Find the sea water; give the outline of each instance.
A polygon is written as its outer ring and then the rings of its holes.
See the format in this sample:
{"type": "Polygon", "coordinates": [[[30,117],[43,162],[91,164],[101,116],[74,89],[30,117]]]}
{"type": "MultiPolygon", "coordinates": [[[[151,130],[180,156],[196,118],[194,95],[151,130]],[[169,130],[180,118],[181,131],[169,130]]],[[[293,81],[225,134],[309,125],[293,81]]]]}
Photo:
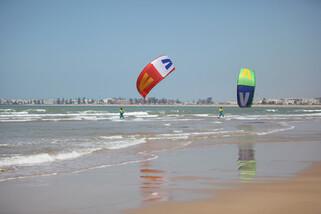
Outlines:
{"type": "MultiPolygon", "coordinates": [[[[288,141],[300,138],[300,133],[291,137],[277,136],[281,133],[295,130],[299,127],[298,132],[303,131],[307,134],[311,129],[310,122],[320,124],[321,118],[321,108],[291,107],[256,107],[245,109],[234,107],[225,107],[225,117],[218,119],[218,107],[186,106],[135,106],[125,107],[125,120],[119,119],[119,107],[115,106],[0,106],[0,182],[5,181],[63,174],[81,173],[89,170],[140,163],[159,158],[164,152],[179,151],[185,148],[191,148],[206,145],[217,145],[227,143],[238,143],[236,139],[240,139],[243,142],[257,143],[252,139],[263,141],[288,141]]],[[[320,142],[320,132],[313,132],[308,138],[313,141],[320,142]]],[[[251,155],[243,152],[246,157],[251,155]]],[[[244,151],[251,150],[245,147],[244,151]]],[[[263,144],[256,147],[262,147],[263,144]]]]}

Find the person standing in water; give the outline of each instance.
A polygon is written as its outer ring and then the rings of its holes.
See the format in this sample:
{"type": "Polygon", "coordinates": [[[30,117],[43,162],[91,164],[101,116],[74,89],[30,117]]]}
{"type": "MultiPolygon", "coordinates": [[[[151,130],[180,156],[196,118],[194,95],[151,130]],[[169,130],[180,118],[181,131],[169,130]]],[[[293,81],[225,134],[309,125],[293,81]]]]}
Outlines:
{"type": "Polygon", "coordinates": [[[124,110],[121,106],[120,111],[120,119],[125,119],[124,116],[125,111],[124,110]]]}
{"type": "Polygon", "coordinates": [[[218,118],[224,117],[224,111],[223,107],[219,107],[219,114],[218,118]]]}

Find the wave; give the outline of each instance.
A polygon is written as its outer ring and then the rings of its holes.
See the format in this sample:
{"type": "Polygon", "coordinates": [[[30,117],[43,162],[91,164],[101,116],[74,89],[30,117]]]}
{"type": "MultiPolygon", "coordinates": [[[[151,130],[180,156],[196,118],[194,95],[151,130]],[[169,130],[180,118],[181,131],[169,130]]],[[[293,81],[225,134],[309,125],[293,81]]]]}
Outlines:
{"type": "Polygon", "coordinates": [[[176,114],[171,114],[167,115],[167,117],[180,117],[182,115],[176,114]]]}
{"type": "Polygon", "coordinates": [[[150,114],[147,112],[125,112],[125,117],[126,115],[129,116],[134,116],[140,118],[138,117],[145,118],[150,118],[159,117],[158,115],[154,114],[150,114]]]}
{"type": "Polygon", "coordinates": [[[110,140],[117,139],[123,139],[123,136],[121,135],[114,135],[110,136],[100,136],[99,138],[110,140]]]}
{"type": "MultiPolygon", "coordinates": [[[[101,120],[106,120],[119,121],[119,113],[113,113],[101,111],[96,111],[92,110],[72,112],[62,113],[45,113],[45,109],[29,109],[19,112],[7,111],[9,112],[0,112],[0,122],[15,122],[38,121],[64,121],[69,120],[67,121],[74,120],[76,121],[81,120],[94,120],[92,121],[101,120]]],[[[125,116],[128,120],[143,121],[144,118],[155,118],[160,116],[153,114],[149,114],[146,112],[125,112],[125,116]]]]}
{"type": "Polygon", "coordinates": [[[165,135],[161,135],[153,137],[149,137],[148,140],[184,140],[189,138],[189,134],[163,134],[165,135]]]}
{"type": "Polygon", "coordinates": [[[68,160],[78,158],[82,156],[87,155],[95,151],[97,151],[97,149],[85,149],[77,151],[65,152],[55,154],[43,153],[31,155],[16,155],[11,157],[1,158],[0,161],[0,167],[16,166],[23,165],[34,165],[51,162],[58,161],[68,160]]]}
{"type": "Polygon", "coordinates": [[[0,182],[10,181],[12,180],[25,179],[39,177],[45,177],[57,175],[59,174],[55,172],[53,173],[46,173],[33,175],[23,176],[12,177],[0,179],[0,182]]]}
{"type": "Polygon", "coordinates": [[[301,109],[299,110],[295,110],[295,112],[321,112],[321,109],[301,109]]]}
{"type": "Polygon", "coordinates": [[[26,109],[28,110],[24,110],[27,112],[46,112],[46,109],[26,109]]]}
{"type": "Polygon", "coordinates": [[[175,119],[175,121],[201,121],[204,119],[195,119],[187,118],[183,118],[181,119],[175,119]]]}
{"type": "Polygon", "coordinates": [[[13,109],[0,109],[0,112],[15,112],[15,110],[13,109]]]}
{"type": "Polygon", "coordinates": [[[17,119],[0,119],[0,122],[29,122],[34,120],[28,119],[19,119],[21,120],[17,119]]]}
{"type": "Polygon", "coordinates": [[[192,114],[193,116],[198,117],[209,117],[209,114],[192,114]]]}
{"type": "Polygon", "coordinates": [[[147,155],[151,156],[151,157],[143,159],[137,160],[131,160],[118,163],[114,164],[109,164],[99,165],[91,167],[86,168],[84,169],[76,170],[70,173],[76,174],[84,172],[91,170],[100,169],[110,167],[121,166],[130,164],[143,163],[141,162],[151,161],[156,159],[160,156],[158,156],[154,154],[144,154],[143,152],[139,152],[142,153],[140,154],[145,156],[147,155]]]}
{"type": "Polygon", "coordinates": [[[277,112],[279,110],[275,109],[267,109],[264,111],[271,112],[277,112]]]}
{"type": "Polygon", "coordinates": [[[291,126],[289,127],[277,129],[272,130],[264,132],[260,132],[256,133],[257,135],[261,136],[270,134],[280,132],[291,130],[295,128],[295,126],[291,126]]]}
{"type": "Polygon", "coordinates": [[[24,116],[29,114],[29,112],[25,111],[15,112],[17,111],[3,111],[5,112],[0,112],[0,117],[15,116],[24,116]]]}
{"type": "MultiPolygon", "coordinates": [[[[146,143],[146,139],[142,138],[136,139],[136,135],[131,136],[127,139],[120,135],[115,135],[111,136],[100,136],[95,143],[95,147],[88,148],[75,150],[68,152],[64,151],[55,153],[41,153],[30,155],[19,155],[19,154],[9,157],[0,158],[0,167],[18,166],[27,165],[25,166],[35,165],[52,162],[59,161],[69,160],[74,159],[99,151],[107,149],[108,150],[113,150],[122,149],[144,143],[146,143]],[[122,140],[116,140],[120,138],[122,140]]],[[[0,147],[4,147],[9,146],[8,144],[0,144],[0,147]]]]}
{"type": "Polygon", "coordinates": [[[143,163],[141,162],[151,161],[156,159],[160,156],[158,156],[154,154],[146,154],[142,152],[139,153],[141,153],[140,155],[146,156],[148,155],[149,157],[143,159],[135,160],[124,161],[119,163],[113,164],[107,164],[99,165],[71,171],[72,172],[64,172],[58,173],[60,172],[45,173],[32,175],[20,176],[6,178],[0,179],[0,182],[4,182],[9,181],[21,179],[29,179],[37,177],[44,177],[55,176],[61,174],[69,174],[67,173],[77,174],[92,170],[106,168],[111,167],[122,166],[132,164],[143,163]]]}
{"type": "Polygon", "coordinates": [[[108,149],[113,150],[122,149],[133,146],[141,144],[146,143],[146,139],[144,138],[140,138],[142,139],[129,139],[118,141],[105,142],[103,147],[105,148],[103,149],[108,149]]]}
{"type": "MultiPolygon", "coordinates": [[[[80,111],[72,112],[73,111],[67,112],[67,114],[74,115],[96,115],[113,116],[119,116],[119,113],[117,112],[99,111],[93,110],[88,110],[84,111],[80,111]]],[[[154,117],[158,115],[151,115],[147,112],[143,111],[138,111],[136,112],[125,112],[125,115],[129,116],[142,117],[154,117]]]]}
{"type": "Polygon", "coordinates": [[[148,137],[147,140],[177,140],[188,139],[191,137],[201,137],[208,136],[223,135],[221,136],[228,134],[230,135],[242,133],[244,132],[244,130],[240,130],[226,131],[222,130],[222,128],[218,128],[220,129],[215,129],[211,131],[205,132],[187,132],[183,133],[182,131],[174,131],[174,133],[159,134],[153,137],[148,137]]]}
{"type": "Polygon", "coordinates": [[[311,113],[309,114],[281,114],[267,115],[269,114],[261,115],[229,115],[225,117],[228,120],[234,119],[237,120],[280,120],[285,119],[302,118],[306,117],[310,118],[315,117],[320,117],[321,115],[321,113],[311,113]]]}

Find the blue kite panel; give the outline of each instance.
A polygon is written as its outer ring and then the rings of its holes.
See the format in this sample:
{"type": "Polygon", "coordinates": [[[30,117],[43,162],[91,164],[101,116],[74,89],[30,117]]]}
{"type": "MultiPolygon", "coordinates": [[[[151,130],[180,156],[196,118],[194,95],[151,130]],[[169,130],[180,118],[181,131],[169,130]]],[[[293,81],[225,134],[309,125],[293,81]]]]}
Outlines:
{"type": "Polygon", "coordinates": [[[253,100],[255,87],[251,86],[238,85],[237,88],[237,100],[239,107],[251,107],[253,100]]]}

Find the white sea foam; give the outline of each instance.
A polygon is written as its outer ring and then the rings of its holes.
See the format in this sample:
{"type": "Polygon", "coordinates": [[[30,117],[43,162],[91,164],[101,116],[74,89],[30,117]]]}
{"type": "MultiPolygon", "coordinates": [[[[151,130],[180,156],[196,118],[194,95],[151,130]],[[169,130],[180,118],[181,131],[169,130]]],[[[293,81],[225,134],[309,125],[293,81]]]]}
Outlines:
{"type": "Polygon", "coordinates": [[[176,119],[176,121],[200,121],[204,119],[193,119],[187,118],[184,118],[180,119],[176,119]]]}
{"type": "Polygon", "coordinates": [[[144,121],[148,121],[143,118],[136,118],[134,119],[132,120],[134,121],[138,121],[136,122],[144,121]]]}
{"type": "Polygon", "coordinates": [[[193,114],[193,116],[200,117],[209,117],[209,114],[193,114]]]}
{"type": "MultiPolygon", "coordinates": [[[[101,120],[111,120],[117,122],[124,121],[119,119],[119,113],[114,113],[103,111],[88,110],[86,111],[78,111],[63,113],[46,113],[46,109],[29,109],[22,111],[18,112],[11,109],[1,109],[0,116],[0,122],[17,122],[40,121],[73,121],[90,120],[94,121],[101,120]]],[[[261,114],[255,115],[226,115],[225,120],[229,120],[233,119],[240,120],[280,120],[296,118],[302,118],[321,117],[321,109],[300,109],[298,110],[294,110],[298,113],[294,114],[261,114]]],[[[208,114],[192,114],[193,118],[186,118],[187,115],[172,114],[168,115],[161,116],[158,114],[153,114],[143,111],[139,111],[135,112],[125,112],[126,121],[145,121],[145,119],[153,118],[157,120],[164,121],[179,121],[177,122],[205,120],[201,118],[210,117],[215,117],[208,114]]],[[[278,112],[278,109],[267,109],[264,111],[271,112],[278,112]]],[[[213,123],[221,123],[221,121],[216,121],[213,123]]]]}
{"type": "Polygon", "coordinates": [[[159,117],[158,115],[154,114],[148,114],[148,112],[125,112],[125,115],[130,116],[134,116],[140,118],[154,118],[159,117]]]}
{"type": "Polygon", "coordinates": [[[0,119],[0,122],[25,122],[32,121],[32,119],[0,119]]]}
{"type": "Polygon", "coordinates": [[[245,131],[241,130],[229,131],[225,131],[220,128],[218,129],[214,129],[213,131],[203,132],[193,132],[181,133],[183,132],[173,133],[159,134],[154,137],[149,137],[148,140],[176,140],[187,139],[191,137],[195,137],[212,136],[216,135],[235,134],[242,133],[245,131]]]}
{"type": "Polygon", "coordinates": [[[82,117],[78,117],[82,120],[90,120],[95,121],[99,120],[99,118],[95,116],[80,116],[82,117]]]}
{"type": "MultiPolygon", "coordinates": [[[[132,164],[143,163],[141,162],[151,161],[156,159],[160,156],[158,156],[154,154],[149,154],[142,152],[137,153],[140,155],[146,156],[150,156],[148,157],[143,159],[135,160],[124,161],[119,163],[111,164],[99,165],[91,167],[81,169],[72,171],[68,173],[76,174],[84,172],[91,170],[106,168],[111,167],[122,166],[132,164]]],[[[59,174],[61,173],[55,172],[51,173],[46,173],[33,175],[21,176],[12,177],[1,179],[0,178],[0,182],[4,182],[13,180],[22,179],[28,179],[37,177],[41,177],[54,176],[59,174]]]]}
{"type": "Polygon", "coordinates": [[[284,128],[269,130],[271,131],[261,132],[255,133],[260,136],[265,135],[271,134],[274,133],[286,131],[291,130],[295,128],[295,126],[292,126],[284,128]]]}
{"type": "Polygon", "coordinates": [[[321,109],[298,109],[300,110],[295,110],[295,112],[321,112],[321,109]]]}
{"type": "Polygon", "coordinates": [[[219,121],[215,121],[211,123],[217,124],[221,124],[223,122],[219,121]]]}
{"type": "Polygon", "coordinates": [[[121,149],[137,145],[141,144],[146,143],[146,139],[144,138],[138,139],[133,138],[129,139],[125,139],[120,141],[116,141],[106,142],[104,144],[104,148],[107,149],[114,150],[121,149]]]}
{"type": "Polygon", "coordinates": [[[43,177],[54,176],[58,174],[59,173],[53,172],[55,173],[47,173],[34,175],[26,176],[8,177],[10,178],[8,178],[0,179],[0,182],[4,182],[14,180],[21,179],[25,179],[39,177],[43,177]]]}
{"type": "Polygon", "coordinates": [[[15,110],[13,109],[0,109],[0,112],[15,112],[15,110]]]}
{"type": "Polygon", "coordinates": [[[46,112],[46,109],[28,109],[24,111],[31,112],[46,112]]]}
{"type": "Polygon", "coordinates": [[[309,114],[284,114],[266,115],[230,115],[226,117],[226,119],[245,120],[280,120],[289,119],[298,118],[298,119],[306,117],[307,118],[316,117],[320,117],[321,115],[321,113],[311,113],[309,114]]]}
{"type": "Polygon", "coordinates": [[[267,112],[277,112],[279,110],[275,109],[266,109],[267,112]]]}
{"type": "MultiPolygon", "coordinates": [[[[57,121],[76,120],[74,121],[81,120],[108,120],[119,121],[119,113],[112,113],[101,111],[92,111],[94,110],[81,111],[62,113],[45,113],[45,109],[27,109],[26,111],[16,112],[9,111],[7,112],[5,111],[0,113],[0,122],[21,122],[33,120],[46,121],[57,121]]],[[[124,117],[134,117],[133,121],[140,121],[144,118],[156,118],[160,116],[156,115],[151,115],[146,112],[126,112],[124,117]]]]}
{"type": "Polygon", "coordinates": [[[165,135],[160,135],[153,137],[149,137],[148,140],[179,140],[188,139],[189,137],[189,135],[187,134],[181,134],[183,135],[175,134],[163,134],[165,135]]]}
{"type": "Polygon", "coordinates": [[[181,115],[177,114],[170,114],[166,116],[170,117],[179,117],[181,115]]]}
{"type": "Polygon", "coordinates": [[[66,160],[74,159],[91,153],[98,150],[99,149],[85,149],[77,151],[65,152],[54,154],[42,153],[31,155],[16,155],[11,157],[1,158],[0,161],[0,167],[14,166],[21,165],[33,165],[45,163],[50,162],[66,160]]]}
{"type": "Polygon", "coordinates": [[[217,130],[206,132],[196,132],[190,133],[190,135],[195,136],[210,135],[220,135],[229,133],[231,134],[235,134],[245,132],[242,130],[229,131],[225,131],[221,130],[220,132],[220,129],[217,129],[217,130]]]}
{"type": "Polygon", "coordinates": [[[15,111],[5,111],[0,113],[0,117],[16,116],[18,117],[20,116],[24,116],[30,114],[26,111],[17,112],[15,111]]]}
{"type": "Polygon", "coordinates": [[[110,140],[119,139],[123,139],[123,136],[121,135],[114,135],[110,136],[100,136],[99,138],[110,140]]]}
{"type": "Polygon", "coordinates": [[[100,169],[109,167],[122,166],[130,164],[142,163],[143,162],[150,161],[154,160],[158,158],[158,156],[153,154],[146,154],[142,152],[138,153],[145,156],[147,155],[151,157],[143,159],[138,160],[134,160],[126,161],[114,164],[108,164],[95,166],[83,169],[77,170],[76,170],[70,173],[76,174],[84,172],[91,170],[100,169]]]}
{"type": "Polygon", "coordinates": [[[86,114],[84,115],[89,114],[93,114],[97,115],[104,114],[112,115],[116,115],[118,113],[111,113],[104,111],[89,110],[85,110],[87,111],[81,111],[78,113],[82,114],[86,114]]]}
{"type": "Polygon", "coordinates": [[[68,111],[64,114],[67,115],[89,115],[102,116],[100,115],[107,116],[116,116],[120,114],[118,113],[111,113],[107,111],[102,111],[90,110],[86,110],[84,111],[68,111]]]}

